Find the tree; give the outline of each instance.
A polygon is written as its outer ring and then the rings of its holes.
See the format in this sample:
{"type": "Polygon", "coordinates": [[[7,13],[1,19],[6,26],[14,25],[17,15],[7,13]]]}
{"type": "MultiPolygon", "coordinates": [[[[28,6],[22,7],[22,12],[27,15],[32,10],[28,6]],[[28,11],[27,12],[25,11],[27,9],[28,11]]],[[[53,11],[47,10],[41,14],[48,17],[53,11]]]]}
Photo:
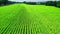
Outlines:
{"type": "Polygon", "coordinates": [[[9,0],[0,0],[0,5],[6,5],[8,1],[9,0]]]}
{"type": "Polygon", "coordinates": [[[57,7],[60,7],[60,1],[57,2],[57,7]]]}

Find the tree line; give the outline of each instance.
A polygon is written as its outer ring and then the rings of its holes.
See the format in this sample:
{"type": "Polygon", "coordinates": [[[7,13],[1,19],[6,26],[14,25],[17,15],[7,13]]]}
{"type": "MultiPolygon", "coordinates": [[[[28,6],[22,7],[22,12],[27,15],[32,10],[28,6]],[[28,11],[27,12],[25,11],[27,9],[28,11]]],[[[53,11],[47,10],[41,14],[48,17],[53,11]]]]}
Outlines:
{"type": "Polygon", "coordinates": [[[0,0],[0,6],[4,6],[7,5],[16,3],[17,2],[13,2],[6,0],[0,0]]]}
{"type": "MultiPolygon", "coordinates": [[[[22,2],[23,3],[27,4],[36,5],[42,5],[51,6],[60,7],[60,1],[52,1],[40,2],[27,2],[26,1],[22,2]]],[[[9,4],[20,3],[22,3],[21,2],[12,2],[7,0],[0,0],[0,6],[9,5],[9,4]]]]}
{"type": "Polygon", "coordinates": [[[23,2],[27,4],[37,5],[41,5],[52,6],[59,7],[60,9],[60,1],[48,1],[44,2],[23,2]]]}

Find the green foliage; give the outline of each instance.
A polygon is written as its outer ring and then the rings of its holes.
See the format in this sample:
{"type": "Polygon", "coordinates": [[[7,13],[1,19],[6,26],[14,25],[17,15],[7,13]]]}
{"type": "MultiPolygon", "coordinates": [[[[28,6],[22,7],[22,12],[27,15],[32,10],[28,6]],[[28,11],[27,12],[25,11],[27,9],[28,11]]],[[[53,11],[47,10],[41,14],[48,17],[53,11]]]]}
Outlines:
{"type": "Polygon", "coordinates": [[[47,0],[46,5],[55,6],[56,6],[56,1],[48,1],[47,0]]]}
{"type": "Polygon", "coordinates": [[[60,7],[60,1],[57,2],[57,7],[60,7]]]}
{"type": "Polygon", "coordinates": [[[0,0],[0,2],[2,1],[4,0],[0,0]]]}
{"type": "Polygon", "coordinates": [[[43,5],[51,6],[60,7],[60,1],[48,1],[46,2],[41,2],[42,6],[43,5]]]}
{"type": "Polygon", "coordinates": [[[6,5],[8,1],[9,0],[0,0],[0,6],[6,5]]]}

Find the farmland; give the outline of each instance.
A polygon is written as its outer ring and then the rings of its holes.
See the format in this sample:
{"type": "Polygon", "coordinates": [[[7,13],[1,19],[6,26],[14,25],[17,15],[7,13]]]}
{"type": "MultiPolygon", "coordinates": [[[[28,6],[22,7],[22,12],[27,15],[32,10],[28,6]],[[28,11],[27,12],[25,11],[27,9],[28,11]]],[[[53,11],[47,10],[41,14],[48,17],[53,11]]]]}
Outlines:
{"type": "Polygon", "coordinates": [[[21,4],[13,4],[11,5],[0,7],[0,34],[60,34],[60,8],[55,7],[51,6],[39,5],[35,5],[21,4]]]}

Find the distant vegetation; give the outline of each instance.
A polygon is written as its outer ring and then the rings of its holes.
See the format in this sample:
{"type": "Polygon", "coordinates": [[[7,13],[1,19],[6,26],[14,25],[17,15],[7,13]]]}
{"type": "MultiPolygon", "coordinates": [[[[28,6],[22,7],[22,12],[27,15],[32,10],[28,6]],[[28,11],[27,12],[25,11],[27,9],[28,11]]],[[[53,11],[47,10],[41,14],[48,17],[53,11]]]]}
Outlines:
{"type": "Polygon", "coordinates": [[[46,2],[46,5],[51,6],[60,7],[60,1],[50,1],[46,2]]]}
{"type": "Polygon", "coordinates": [[[22,2],[13,2],[6,0],[0,0],[0,6],[9,5],[10,4],[19,3],[23,3],[33,5],[42,5],[51,6],[60,7],[60,1],[52,1],[40,2],[24,2],[26,1],[22,2]]]}
{"type": "Polygon", "coordinates": [[[49,1],[45,2],[23,2],[27,4],[38,5],[42,5],[51,6],[60,7],[60,1],[49,1]]]}

